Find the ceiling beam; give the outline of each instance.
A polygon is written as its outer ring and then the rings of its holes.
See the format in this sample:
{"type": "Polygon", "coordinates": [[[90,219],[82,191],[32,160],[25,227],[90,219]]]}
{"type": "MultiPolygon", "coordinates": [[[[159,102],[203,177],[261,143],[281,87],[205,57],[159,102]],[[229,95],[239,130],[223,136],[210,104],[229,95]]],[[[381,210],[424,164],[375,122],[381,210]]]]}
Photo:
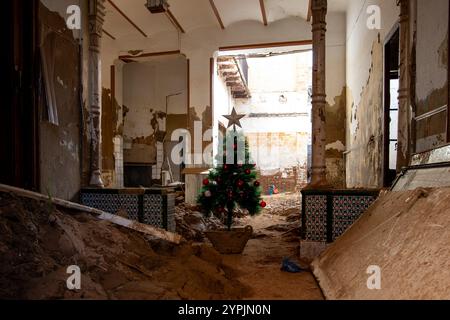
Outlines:
{"type": "Polygon", "coordinates": [[[172,51],[156,52],[146,53],[142,53],[138,55],[132,56],[134,55],[123,55],[119,56],[119,59],[122,60],[133,59],[149,57],[161,56],[168,55],[172,55],[181,54],[180,50],[176,50],[172,51]]]}
{"type": "Polygon", "coordinates": [[[308,10],[307,17],[307,22],[311,22],[312,16],[312,0],[309,0],[308,10]]]}
{"type": "Polygon", "coordinates": [[[107,35],[107,36],[113,40],[116,40],[116,38],[111,34],[104,29],[102,29],[103,33],[107,35]]]}
{"type": "Polygon", "coordinates": [[[181,25],[173,14],[170,10],[169,8],[165,13],[170,22],[172,23],[177,30],[184,34],[185,32],[181,25]]]}
{"type": "Polygon", "coordinates": [[[112,0],[108,0],[108,1],[113,8],[121,15],[137,30],[145,37],[147,38],[148,37],[146,33],[140,28],[124,13],[112,0]]]}
{"type": "Polygon", "coordinates": [[[210,4],[215,15],[217,19],[222,30],[226,29],[225,28],[225,27],[222,20],[219,12],[214,2],[214,0],[209,0],[210,4]]]}
{"type": "Polygon", "coordinates": [[[267,26],[268,24],[266,11],[265,6],[264,0],[260,0],[260,5],[263,21],[264,25],[267,26]]]}

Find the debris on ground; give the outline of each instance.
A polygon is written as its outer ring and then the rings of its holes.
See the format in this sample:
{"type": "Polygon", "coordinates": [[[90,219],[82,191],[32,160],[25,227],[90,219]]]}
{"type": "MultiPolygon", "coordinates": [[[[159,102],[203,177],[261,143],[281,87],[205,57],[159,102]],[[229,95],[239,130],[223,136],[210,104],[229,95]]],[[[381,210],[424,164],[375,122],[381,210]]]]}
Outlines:
{"type": "Polygon", "coordinates": [[[224,224],[220,220],[213,216],[207,218],[200,210],[197,206],[192,206],[188,204],[182,203],[175,207],[176,232],[183,236],[187,241],[202,242],[205,240],[204,232],[209,231],[216,230],[224,228],[224,224]]]}
{"type": "Polygon", "coordinates": [[[242,299],[250,294],[250,289],[236,279],[236,270],[223,262],[221,255],[205,244],[193,245],[187,243],[176,245],[154,240],[138,232],[114,225],[107,221],[101,221],[87,213],[57,208],[51,201],[39,201],[22,198],[13,194],[0,192],[0,299],[201,299],[242,299]],[[70,275],[67,271],[69,266],[79,266],[81,273],[81,289],[76,291],[68,290],[66,281],[70,275]]]}

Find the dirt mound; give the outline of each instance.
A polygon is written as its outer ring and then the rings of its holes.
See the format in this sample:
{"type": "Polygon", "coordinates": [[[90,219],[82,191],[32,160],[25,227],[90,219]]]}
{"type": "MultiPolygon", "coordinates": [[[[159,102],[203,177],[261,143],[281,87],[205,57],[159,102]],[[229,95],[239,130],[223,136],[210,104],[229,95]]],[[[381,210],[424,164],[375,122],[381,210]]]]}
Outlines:
{"type": "Polygon", "coordinates": [[[189,244],[175,246],[153,240],[129,229],[121,228],[104,221],[100,221],[88,214],[58,210],[52,203],[19,198],[12,194],[0,193],[0,299],[240,299],[249,294],[249,289],[236,280],[236,271],[224,264],[220,255],[211,248],[204,245],[193,246],[189,244]],[[77,265],[81,270],[81,290],[71,291],[67,289],[66,281],[70,274],[65,273],[70,265],[77,265]]]}

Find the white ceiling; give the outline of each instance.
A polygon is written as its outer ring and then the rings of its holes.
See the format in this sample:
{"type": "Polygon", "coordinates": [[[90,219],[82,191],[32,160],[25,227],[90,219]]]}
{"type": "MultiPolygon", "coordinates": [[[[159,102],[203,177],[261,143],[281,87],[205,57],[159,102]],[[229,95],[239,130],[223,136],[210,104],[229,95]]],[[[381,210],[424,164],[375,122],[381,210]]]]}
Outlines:
{"type": "MultiPolygon", "coordinates": [[[[104,29],[118,39],[125,37],[140,35],[145,37],[108,2],[111,1],[149,37],[161,32],[176,30],[165,14],[151,14],[144,6],[145,0],[105,0],[106,14],[104,29]]],[[[195,29],[205,27],[220,27],[213,11],[209,0],[169,0],[170,10],[183,28],[187,33],[195,29]]],[[[243,21],[263,21],[259,0],[214,0],[225,27],[243,21]]],[[[307,18],[309,0],[264,0],[268,23],[272,23],[286,18],[293,17],[307,18]]],[[[347,5],[350,0],[328,0],[328,12],[339,12],[346,11],[347,5]]]]}

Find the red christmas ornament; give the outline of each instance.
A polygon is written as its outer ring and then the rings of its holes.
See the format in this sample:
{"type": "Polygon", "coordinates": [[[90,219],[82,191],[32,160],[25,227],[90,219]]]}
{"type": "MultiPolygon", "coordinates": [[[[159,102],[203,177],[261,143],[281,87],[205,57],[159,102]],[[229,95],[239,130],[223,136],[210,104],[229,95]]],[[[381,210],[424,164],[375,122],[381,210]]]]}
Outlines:
{"type": "Polygon", "coordinates": [[[246,169],[245,172],[245,174],[249,175],[250,173],[251,175],[251,170],[250,169],[246,169]]]}
{"type": "Polygon", "coordinates": [[[227,164],[226,164],[223,166],[224,170],[228,170],[228,168],[229,168],[227,164]]]}
{"type": "Polygon", "coordinates": [[[260,186],[260,182],[259,181],[255,181],[254,184],[255,187],[259,187],[260,186]]]}
{"type": "Polygon", "coordinates": [[[203,185],[206,186],[208,186],[210,182],[208,179],[204,179],[203,181],[203,185]]]}
{"type": "Polygon", "coordinates": [[[240,180],[237,182],[238,187],[242,187],[244,185],[244,181],[240,180]]]}
{"type": "Polygon", "coordinates": [[[267,203],[263,201],[261,201],[260,205],[263,209],[264,208],[267,206],[267,203]]]}

